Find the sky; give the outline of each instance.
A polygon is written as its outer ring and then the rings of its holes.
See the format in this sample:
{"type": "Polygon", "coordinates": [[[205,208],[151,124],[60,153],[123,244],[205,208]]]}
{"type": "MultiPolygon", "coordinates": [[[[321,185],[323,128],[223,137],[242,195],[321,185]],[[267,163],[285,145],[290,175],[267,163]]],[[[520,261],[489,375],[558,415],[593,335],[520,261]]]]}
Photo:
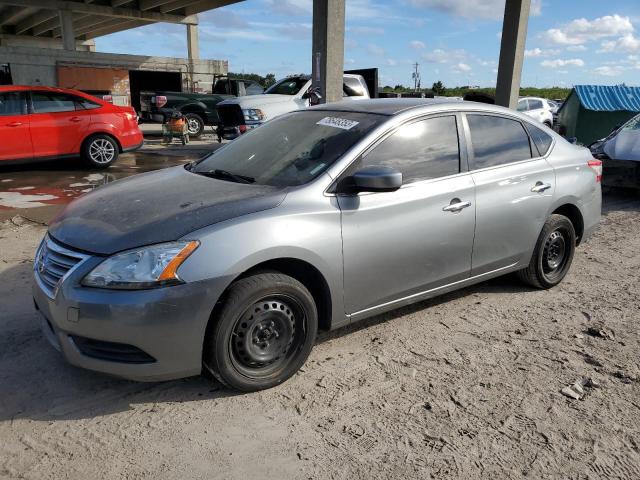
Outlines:
{"type": "MultiPolygon", "coordinates": [[[[423,88],[439,80],[449,87],[466,85],[495,86],[500,45],[504,0],[346,0],[345,69],[378,67],[380,85],[412,85],[413,63],[418,63],[423,88]]],[[[564,87],[585,83],[638,85],[640,74],[640,0],[532,0],[523,71],[522,85],[541,87],[559,86],[564,87]]],[[[312,0],[247,0],[199,15],[200,57],[207,59],[229,60],[229,71],[261,74],[274,73],[278,78],[297,73],[311,73],[311,57],[312,0]]],[[[106,52],[186,57],[186,26],[172,24],[155,24],[95,39],[97,50],[106,52]]]]}

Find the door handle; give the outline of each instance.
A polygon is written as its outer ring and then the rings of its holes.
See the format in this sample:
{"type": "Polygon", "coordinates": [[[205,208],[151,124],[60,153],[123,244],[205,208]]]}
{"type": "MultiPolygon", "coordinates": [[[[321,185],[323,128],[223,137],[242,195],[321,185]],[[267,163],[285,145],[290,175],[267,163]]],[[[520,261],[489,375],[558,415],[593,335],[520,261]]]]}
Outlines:
{"type": "Polygon", "coordinates": [[[459,198],[458,200],[457,198],[452,200],[452,202],[448,205],[442,208],[443,211],[448,212],[459,212],[463,209],[471,206],[471,202],[462,202],[459,198]]]}
{"type": "Polygon", "coordinates": [[[6,126],[11,127],[17,127],[23,125],[23,123],[21,122],[13,122],[6,124],[6,126]]]}
{"type": "Polygon", "coordinates": [[[531,192],[537,193],[541,193],[551,188],[551,184],[546,184],[541,182],[537,182],[534,187],[531,188],[531,192]]]}
{"type": "Polygon", "coordinates": [[[73,117],[68,120],[75,123],[82,121],[81,120],[81,118],[76,116],[77,117],[73,117]]]}

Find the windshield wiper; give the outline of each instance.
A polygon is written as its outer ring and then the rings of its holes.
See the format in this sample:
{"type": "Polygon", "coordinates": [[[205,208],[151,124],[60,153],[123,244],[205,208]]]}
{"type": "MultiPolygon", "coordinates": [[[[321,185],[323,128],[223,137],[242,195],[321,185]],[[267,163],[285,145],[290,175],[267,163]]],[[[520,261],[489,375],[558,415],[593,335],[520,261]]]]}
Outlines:
{"type": "Polygon", "coordinates": [[[236,174],[229,172],[225,170],[217,169],[209,171],[193,172],[201,175],[209,177],[214,178],[233,181],[238,183],[242,183],[249,184],[255,183],[255,178],[248,176],[236,174]]]}

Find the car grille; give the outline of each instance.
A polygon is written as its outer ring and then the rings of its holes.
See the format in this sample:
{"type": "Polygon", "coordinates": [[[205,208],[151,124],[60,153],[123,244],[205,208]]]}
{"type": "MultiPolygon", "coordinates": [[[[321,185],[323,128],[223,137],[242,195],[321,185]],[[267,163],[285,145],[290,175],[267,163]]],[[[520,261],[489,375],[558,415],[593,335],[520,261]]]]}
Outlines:
{"type": "Polygon", "coordinates": [[[218,105],[217,110],[220,120],[224,127],[234,127],[245,124],[244,117],[242,110],[240,106],[236,104],[231,104],[229,105],[218,105]]]}
{"type": "Polygon", "coordinates": [[[36,254],[34,265],[35,276],[45,293],[52,299],[55,295],[58,287],[64,278],[83,261],[89,256],[66,248],[56,243],[47,235],[42,242],[36,254]]]}

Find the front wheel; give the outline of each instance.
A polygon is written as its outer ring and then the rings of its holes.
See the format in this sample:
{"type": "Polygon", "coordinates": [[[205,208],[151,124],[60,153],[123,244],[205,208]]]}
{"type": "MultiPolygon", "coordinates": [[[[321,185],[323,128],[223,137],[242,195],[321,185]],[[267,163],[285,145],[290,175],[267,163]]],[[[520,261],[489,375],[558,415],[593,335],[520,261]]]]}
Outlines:
{"type": "Polygon", "coordinates": [[[83,143],[81,153],[82,160],[89,166],[93,168],[103,169],[108,167],[117,160],[119,153],[119,147],[115,140],[110,136],[103,134],[98,134],[90,137],[83,143]]]}
{"type": "Polygon", "coordinates": [[[187,131],[190,136],[197,138],[203,134],[205,126],[203,119],[197,114],[193,113],[187,113],[185,117],[187,125],[187,131]]]}
{"type": "Polygon", "coordinates": [[[564,216],[553,213],[545,223],[538,239],[532,258],[528,267],[518,272],[519,277],[525,282],[537,288],[548,289],[558,285],[567,274],[572,262],[575,253],[576,237],[575,230],[570,220],[564,216]]]}
{"type": "Polygon", "coordinates": [[[298,371],[310,354],[317,332],[317,309],[313,298],[305,286],[294,278],[275,272],[265,272],[241,279],[231,285],[219,314],[208,330],[203,357],[205,368],[224,384],[234,389],[247,392],[265,389],[281,384],[298,371]]]}

